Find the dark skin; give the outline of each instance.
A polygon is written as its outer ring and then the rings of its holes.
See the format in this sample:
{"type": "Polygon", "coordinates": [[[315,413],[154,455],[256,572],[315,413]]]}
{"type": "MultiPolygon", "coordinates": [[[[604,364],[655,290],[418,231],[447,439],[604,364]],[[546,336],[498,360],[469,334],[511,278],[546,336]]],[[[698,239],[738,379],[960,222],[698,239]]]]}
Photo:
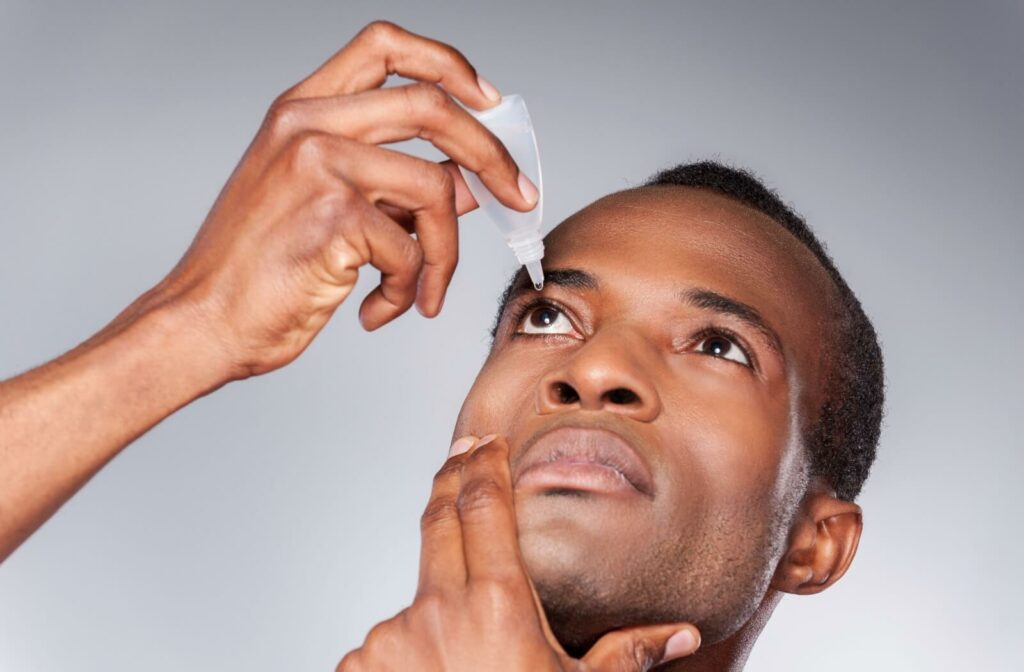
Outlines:
{"type": "MultiPolygon", "coordinates": [[[[460,413],[455,434],[492,435],[489,442],[455,441],[423,515],[420,588],[408,610],[374,628],[364,645],[342,659],[341,670],[645,670],[660,664],[696,669],[738,669],[781,592],[818,593],[840,578],[853,557],[860,531],[860,508],[835,498],[826,484],[808,478],[799,429],[814,421],[829,363],[831,285],[812,257],[773,222],[721,197],[692,190],[646,189],[607,197],[566,221],[547,237],[548,286],[538,295],[530,288],[508,311],[540,295],[560,304],[502,320],[496,343],[460,413]],[[524,322],[559,333],[511,337],[524,322]]],[[[307,78],[280,94],[179,264],[91,339],[54,361],[0,384],[0,560],[6,557],[123,448],[175,410],[227,383],[283,367],[300,355],[355,286],[360,270],[373,266],[382,280],[359,304],[362,328],[375,331],[415,306],[426,317],[437,315],[458,260],[458,216],[476,207],[455,163],[474,171],[505,206],[525,212],[539,196],[498,141],[454,101],[482,111],[496,104],[500,95],[456,49],[388,23],[375,21],[307,78]],[[453,160],[438,165],[378,146],[416,137],[429,141],[453,160]],[[381,90],[390,74],[400,74],[418,83],[381,90]]]]}
{"type": "MultiPolygon", "coordinates": [[[[862,527],[860,506],[839,499],[823,480],[809,476],[800,430],[817,417],[832,344],[832,283],[809,251],[770,219],[723,196],[700,190],[659,187],[624,192],[601,199],[558,226],[546,239],[547,286],[537,293],[524,281],[503,312],[491,352],[461,409],[454,435],[500,434],[476,455],[453,457],[441,472],[424,518],[423,564],[452,565],[430,540],[440,489],[451,495],[440,519],[452,529],[476,526],[482,510],[506,524],[485,524],[488,563],[506,562],[512,579],[502,584],[500,608],[488,611],[499,622],[521,624],[527,619],[536,639],[543,633],[562,667],[540,667],[538,662],[508,669],[574,669],[564,661],[601,659],[600,669],[646,669],[661,662],[666,648],[656,634],[673,622],[698,627],[703,644],[695,654],[666,661],[658,669],[739,670],[782,593],[813,594],[826,589],[844,575],[856,551],[862,527]],[[588,427],[609,430],[623,438],[648,467],[646,491],[606,484],[602,478],[577,480],[572,468],[531,479],[524,467],[532,447],[555,435],[560,446],[574,443],[588,427]],[[612,637],[653,643],[636,657],[612,637]],[[524,586],[532,587],[543,609],[529,607],[524,586]],[[477,495],[482,481],[494,487],[482,506],[477,495]],[[665,625],[637,636],[636,626],[665,625]],[[589,284],[568,269],[587,272],[589,284]]],[[[471,669],[474,665],[431,653],[445,640],[471,650],[483,628],[469,578],[458,577],[456,590],[424,593],[420,593],[409,609],[376,627],[364,646],[345,657],[339,670],[390,669],[417,662],[420,669],[471,669]],[[465,633],[450,624],[466,617],[465,633]]],[[[499,627],[473,659],[478,666],[531,648],[499,627]]],[[[450,558],[471,554],[469,542],[449,548],[450,558]]]]}
{"type": "Polygon", "coordinates": [[[822,482],[806,482],[799,427],[816,419],[832,335],[830,322],[831,282],[812,254],[772,220],[725,197],[698,190],[658,187],[626,192],[602,199],[557,227],[548,237],[545,269],[583,269],[598,279],[599,289],[562,287],[550,281],[542,292],[526,291],[509,303],[499,324],[494,346],[462,408],[455,434],[494,431],[509,438],[513,473],[525,438],[556,425],[603,426],[622,433],[651,468],[656,496],[627,498],[536,489],[517,492],[516,505],[523,556],[562,643],[583,647],[603,631],[640,622],[691,621],[701,629],[705,646],[729,640],[772,591],[814,593],[841,577],[855,550],[862,522],[858,505],[835,499],[822,482]],[[678,291],[706,288],[754,308],[777,336],[781,350],[777,352],[764,334],[737,316],[679,302],[678,291]],[[743,339],[718,356],[725,347],[707,327],[728,329],[743,339]],[[539,297],[559,303],[557,308],[536,307],[516,324],[516,311],[539,297]],[[610,395],[620,387],[636,395],[610,395]],[[564,395],[566,384],[577,394],[564,395]]]}

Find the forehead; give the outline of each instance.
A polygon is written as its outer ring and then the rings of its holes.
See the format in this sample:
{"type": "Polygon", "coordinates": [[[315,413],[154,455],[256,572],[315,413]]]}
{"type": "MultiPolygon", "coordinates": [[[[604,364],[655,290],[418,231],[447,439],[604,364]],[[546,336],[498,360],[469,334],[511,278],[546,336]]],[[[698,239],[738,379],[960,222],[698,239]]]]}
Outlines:
{"type": "Polygon", "coordinates": [[[617,301],[638,311],[643,305],[655,311],[659,297],[675,297],[679,289],[699,287],[719,292],[756,308],[782,340],[788,361],[806,377],[819,378],[825,354],[823,344],[830,334],[834,284],[811,251],[773,219],[728,197],[701,189],[661,186],[625,191],[602,198],[564,221],[545,238],[545,268],[581,268],[600,277],[602,302],[617,301]]]}
{"type": "Polygon", "coordinates": [[[727,197],[700,189],[661,186],[625,191],[602,198],[564,221],[546,237],[545,265],[562,266],[564,261],[590,259],[629,268],[631,272],[671,280],[684,279],[699,272],[703,277],[718,277],[739,289],[745,286],[752,290],[767,283],[782,289],[798,291],[812,282],[814,294],[832,286],[830,280],[812,253],[780,225],[767,216],[727,197]]]}

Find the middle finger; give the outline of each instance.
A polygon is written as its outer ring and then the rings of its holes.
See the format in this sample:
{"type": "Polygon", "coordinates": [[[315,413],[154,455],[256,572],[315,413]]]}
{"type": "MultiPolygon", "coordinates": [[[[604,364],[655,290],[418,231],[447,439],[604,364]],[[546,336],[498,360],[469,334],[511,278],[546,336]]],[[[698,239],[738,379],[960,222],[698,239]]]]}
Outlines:
{"type": "MultiPolygon", "coordinates": [[[[461,529],[456,503],[461,484],[461,469],[467,455],[461,453],[450,457],[435,476],[429,501],[421,517],[421,546],[418,594],[454,587],[463,587],[466,576],[461,529]]],[[[469,436],[459,440],[475,440],[475,437],[469,436]]]]}
{"type": "Polygon", "coordinates": [[[438,164],[385,148],[337,139],[343,148],[331,157],[331,166],[347,181],[355,185],[366,199],[378,206],[383,203],[409,213],[412,220],[407,228],[415,232],[423,253],[423,265],[420,273],[416,299],[420,313],[430,316],[438,314],[458,261],[458,227],[455,207],[455,185],[450,171],[438,164]]]}
{"type": "Polygon", "coordinates": [[[521,561],[514,506],[507,442],[503,437],[497,437],[490,442],[474,449],[464,466],[462,476],[462,486],[458,501],[468,580],[499,581],[511,585],[521,584],[526,591],[528,579],[521,561]]]}
{"type": "Polygon", "coordinates": [[[280,104],[271,111],[272,124],[279,131],[290,135],[305,130],[327,132],[368,144],[383,144],[418,138],[428,141],[460,165],[477,174],[491,192],[506,206],[522,211],[529,211],[537,201],[525,198],[519,183],[520,171],[505,146],[477,120],[435,85],[421,83],[369,91],[353,95],[295,100],[280,104]]]}

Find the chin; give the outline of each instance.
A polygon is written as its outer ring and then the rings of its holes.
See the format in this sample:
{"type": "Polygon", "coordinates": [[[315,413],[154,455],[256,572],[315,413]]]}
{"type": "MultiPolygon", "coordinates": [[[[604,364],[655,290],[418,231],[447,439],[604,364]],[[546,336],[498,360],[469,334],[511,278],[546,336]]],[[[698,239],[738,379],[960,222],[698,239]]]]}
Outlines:
{"type": "Polygon", "coordinates": [[[756,535],[740,536],[749,545],[724,554],[720,540],[673,536],[657,530],[649,511],[637,512],[609,502],[571,495],[535,496],[517,499],[517,520],[522,557],[544,607],[551,629],[568,653],[579,656],[608,631],[631,626],[670,622],[692,622],[701,630],[705,644],[721,641],[737,631],[749,618],[766,592],[772,565],[762,556],[765,540],[756,535]]]}
{"type": "Polygon", "coordinates": [[[603,633],[630,624],[629,619],[637,616],[624,607],[622,589],[629,582],[627,578],[637,570],[635,564],[639,557],[634,551],[645,546],[644,533],[629,516],[616,515],[599,501],[585,501],[586,495],[570,494],[534,496],[525,501],[517,501],[517,517],[520,546],[526,568],[537,590],[553,632],[567,652],[573,655],[582,655],[603,633]]]}
{"type": "Polygon", "coordinates": [[[602,588],[610,583],[599,579],[607,575],[619,577],[628,572],[629,565],[636,560],[635,550],[646,545],[654,532],[650,527],[649,511],[639,511],[615,501],[581,492],[533,494],[516,499],[516,512],[520,546],[528,569],[535,582],[557,583],[569,581],[575,585],[585,585],[587,595],[594,599],[601,599],[608,591],[602,588]]]}
{"type": "Polygon", "coordinates": [[[572,544],[545,538],[522,545],[524,561],[536,589],[552,631],[568,654],[580,658],[604,633],[616,628],[619,618],[613,615],[615,608],[609,609],[614,601],[602,587],[605,583],[595,576],[593,558],[588,564],[586,551],[572,544]]]}

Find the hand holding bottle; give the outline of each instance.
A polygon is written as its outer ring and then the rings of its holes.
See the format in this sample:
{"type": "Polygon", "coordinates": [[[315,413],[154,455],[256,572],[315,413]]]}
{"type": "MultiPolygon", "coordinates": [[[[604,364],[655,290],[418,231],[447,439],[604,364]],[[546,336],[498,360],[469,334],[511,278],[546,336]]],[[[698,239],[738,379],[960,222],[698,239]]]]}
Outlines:
{"type": "Polygon", "coordinates": [[[501,97],[453,47],[413,34],[387,22],[373,22],[307,79],[282,94],[271,107],[261,129],[227,183],[185,257],[142,303],[186,306],[229,359],[232,379],[276,369],[298,356],[355,286],[360,267],[368,263],[381,270],[381,284],[363,299],[359,313],[362,326],[371,331],[403,314],[415,301],[422,314],[437,315],[458,260],[457,216],[476,206],[456,166],[433,163],[376,145],[418,137],[427,139],[457,163],[476,174],[505,207],[529,211],[537,201],[538,191],[520,171],[502,143],[453,98],[478,111],[495,105],[501,97]],[[386,89],[379,88],[392,73],[420,82],[386,89]]]}

